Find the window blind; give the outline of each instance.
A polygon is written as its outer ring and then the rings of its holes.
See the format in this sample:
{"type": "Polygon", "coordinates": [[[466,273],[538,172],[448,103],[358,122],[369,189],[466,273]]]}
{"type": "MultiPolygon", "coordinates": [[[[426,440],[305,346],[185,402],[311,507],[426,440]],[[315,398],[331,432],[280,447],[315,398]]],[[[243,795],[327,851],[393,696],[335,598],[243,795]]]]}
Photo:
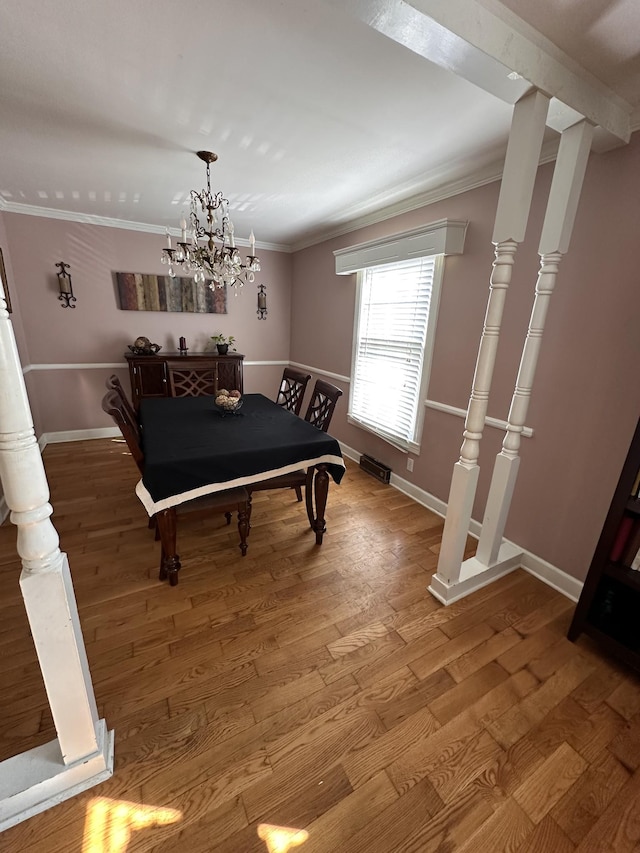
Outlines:
{"type": "Polygon", "coordinates": [[[351,399],[351,418],[403,448],[408,448],[415,438],[427,329],[433,289],[436,256],[429,256],[368,268],[362,272],[360,302],[351,399]]]}

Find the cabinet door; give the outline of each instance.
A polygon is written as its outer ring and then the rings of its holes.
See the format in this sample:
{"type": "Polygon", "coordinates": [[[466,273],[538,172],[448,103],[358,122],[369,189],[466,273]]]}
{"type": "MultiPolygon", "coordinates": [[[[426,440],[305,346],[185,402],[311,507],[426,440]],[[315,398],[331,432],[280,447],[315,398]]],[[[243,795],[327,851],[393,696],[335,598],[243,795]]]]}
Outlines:
{"type": "Polygon", "coordinates": [[[242,380],[242,363],[240,359],[222,357],[218,360],[217,373],[217,389],[238,390],[243,393],[242,380]]]}
{"type": "Polygon", "coordinates": [[[151,359],[147,361],[136,361],[133,365],[134,387],[137,406],[142,397],[164,397],[169,395],[167,378],[166,365],[165,361],[155,361],[151,359]]]}

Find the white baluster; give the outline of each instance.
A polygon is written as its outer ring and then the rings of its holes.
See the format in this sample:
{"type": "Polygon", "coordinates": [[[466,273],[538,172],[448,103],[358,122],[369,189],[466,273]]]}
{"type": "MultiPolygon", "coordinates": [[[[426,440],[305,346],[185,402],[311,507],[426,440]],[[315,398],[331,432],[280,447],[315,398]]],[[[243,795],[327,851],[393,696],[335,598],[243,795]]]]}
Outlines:
{"type": "Polygon", "coordinates": [[[547,96],[535,90],[516,103],[514,111],[493,234],[495,253],[484,327],[479,347],[460,456],[454,467],[437,573],[433,576],[429,590],[442,602],[449,603],[460,595],[461,570],[479,474],[478,458],[487,409],[506,295],[511,279],[513,264],[518,245],[524,238],[539,159],[549,101],[547,96]]]}
{"type": "Polygon", "coordinates": [[[550,300],[557,279],[559,264],[568,248],[587,163],[594,128],[584,120],[563,132],[557,159],[540,241],[541,264],[535,290],[535,296],[527,335],[525,340],[502,448],[496,459],[475,560],[485,567],[494,567],[501,561],[501,551],[505,552],[504,532],[519,468],[520,438],[527,414],[550,300]]]}
{"type": "Polygon", "coordinates": [[[12,521],[17,527],[17,549],[24,567],[19,581],[57,734],[57,740],[0,762],[0,831],[108,778],[113,773],[113,735],[98,716],[67,558],[60,550],[58,535],[50,519],[52,513],[46,476],[34,432],[28,400],[12,327],[4,300],[0,293],[0,478],[12,521]]]}

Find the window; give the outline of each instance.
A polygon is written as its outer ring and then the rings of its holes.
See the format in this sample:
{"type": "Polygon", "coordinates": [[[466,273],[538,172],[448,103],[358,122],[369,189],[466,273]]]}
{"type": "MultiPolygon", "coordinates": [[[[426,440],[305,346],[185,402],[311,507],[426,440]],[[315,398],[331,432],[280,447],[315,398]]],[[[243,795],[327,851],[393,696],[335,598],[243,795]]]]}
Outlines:
{"type": "Polygon", "coordinates": [[[402,450],[418,450],[422,425],[422,405],[426,392],[434,333],[442,265],[442,255],[412,259],[368,268],[358,274],[358,291],[349,413],[350,421],[377,434],[402,450]]]}
{"type": "Polygon", "coordinates": [[[352,423],[371,431],[402,450],[418,453],[436,325],[444,256],[462,254],[467,225],[465,221],[443,219],[413,230],[334,251],[337,275],[349,275],[357,271],[356,315],[348,419],[352,423]]]}

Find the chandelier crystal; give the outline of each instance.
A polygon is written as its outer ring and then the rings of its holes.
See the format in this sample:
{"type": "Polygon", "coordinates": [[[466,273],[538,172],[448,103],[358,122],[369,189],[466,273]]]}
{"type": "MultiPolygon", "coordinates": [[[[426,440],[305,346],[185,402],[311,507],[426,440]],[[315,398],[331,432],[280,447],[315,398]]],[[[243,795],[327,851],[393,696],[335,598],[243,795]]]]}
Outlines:
{"type": "Polygon", "coordinates": [[[229,217],[229,202],[220,191],[212,193],[210,179],[210,165],[218,159],[214,152],[200,151],[196,155],[206,163],[207,187],[199,192],[191,189],[190,228],[183,216],[180,223],[181,235],[176,248],[172,248],[171,237],[167,231],[167,246],[163,250],[161,262],[169,265],[169,276],[176,277],[176,267],[187,275],[193,274],[194,282],[204,282],[207,277],[212,279],[209,286],[212,290],[226,285],[238,289],[246,283],[252,283],[255,278],[254,273],[261,271],[260,262],[255,253],[255,238],[252,230],[249,237],[250,251],[244,262],[235,244],[234,227],[229,217]],[[199,212],[205,217],[206,223],[200,223],[199,212]],[[207,239],[204,245],[198,241],[207,239]]]}

